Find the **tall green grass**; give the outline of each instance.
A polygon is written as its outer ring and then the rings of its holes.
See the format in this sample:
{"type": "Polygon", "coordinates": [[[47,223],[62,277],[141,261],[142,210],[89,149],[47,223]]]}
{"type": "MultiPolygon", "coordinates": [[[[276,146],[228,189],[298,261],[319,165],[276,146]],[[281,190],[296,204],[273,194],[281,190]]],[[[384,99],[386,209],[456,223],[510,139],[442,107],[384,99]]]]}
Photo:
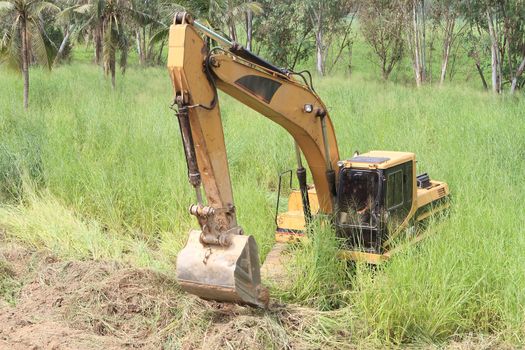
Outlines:
{"type": "MultiPolygon", "coordinates": [[[[341,306],[336,318],[325,320],[324,332],[329,335],[353,329],[348,341],[371,339],[385,345],[414,342],[440,342],[469,333],[494,334],[518,344],[524,344],[525,267],[525,185],[525,100],[521,97],[496,97],[461,85],[417,89],[355,77],[349,79],[327,78],[316,82],[316,89],[326,102],[336,128],[341,155],[348,158],[355,151],[378,149],[412,151],[417,154],[419,172],[427,171],[434,178],[447,181],[454,196],[449,218],[429,225],[433,236],[415,248],[408,249],[377,270],[358,265],[349,284],[342,281],[349,272],[333,259],[333,249],[320,237],[298,252],[304,264],[291,290],[278,292],[285,300],[319,308],[341,306]],[[335,294],[331,300],[322,297],[335,294]]],[[[168,108],[172,92],[166,72],[162,69],[131,70],[118,80],[116,91],[112,91],[99,70],[90,66],[79,64],[57,68],[52,74],[33,69],[29,111],[21,109],[21,80],[15,75],[1,70],[0,93],[0,194],[3,204],[0,214],[0,226],[7,228],[8,235],[74,258],[123,258],[147,266],[169,269],[190,228],[197,225],[185,212],[194,199],[187,180],[178,127],[172,111],[168,108]],[[36,193],[30,196],[23,186],[29,182],[36,193]]],[[[283,130],[222,94],[221,104],[239,223],[257,239],[263,258],[273,244],[275,193],[278,173],[294,166],[293,142],[283,130]]]]}
{"type": "Polygon", "coordinates": [[[286,252],[289,256],[289,261],[284,268],[290,281],[283,286],[275,289],[274,294],[282,299],[296,302],[322,310],[331,310],[344,307],[348,302],[348,290],[352,288],[353,276],[354,269],[349,266],[347,261],[339,258],[340,242],[330,224],[328,217],[317,217],[308,226],[308,239],[298,244],[292,245],[286,252]]]}

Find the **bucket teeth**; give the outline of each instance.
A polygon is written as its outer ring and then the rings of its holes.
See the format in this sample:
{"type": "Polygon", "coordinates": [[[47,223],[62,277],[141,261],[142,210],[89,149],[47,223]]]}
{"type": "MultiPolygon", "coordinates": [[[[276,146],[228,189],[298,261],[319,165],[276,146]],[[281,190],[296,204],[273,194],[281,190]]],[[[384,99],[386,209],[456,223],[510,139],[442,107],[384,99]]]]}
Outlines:
{"type": "Polygon", "coordinates": [[[261,285],[260,266],[257,244],[252,236],[238,235],[233,236],[231,245],[227,247],[215,245],[203,245],[199,239],[201,231],[194,230],[190,232],[188,242],[177,258],[177,279],[182,289],[187,292],[198,296],[204,299],[247,304],[259,307],[267,307],[269,299],[268,291],[261,285]]]}

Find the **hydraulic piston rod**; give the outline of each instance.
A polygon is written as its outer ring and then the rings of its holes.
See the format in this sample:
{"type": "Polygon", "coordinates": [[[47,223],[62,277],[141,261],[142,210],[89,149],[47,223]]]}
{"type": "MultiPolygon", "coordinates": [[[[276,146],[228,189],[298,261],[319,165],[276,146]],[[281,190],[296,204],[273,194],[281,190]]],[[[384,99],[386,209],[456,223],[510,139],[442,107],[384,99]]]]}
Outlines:
{"type": "Polygon", "coordinates": [[[230,47],[233,46],[233,43],[216,32],[201,24],[197,21],[193,21],[193,25],[196,29],[204,34],[210,38],[216,41],[224,46],[230,47]]]}
{"type": "Polygon", "coordinates": [[[330,154],[330,146],[328,142],[327,130],[326,123],[326,110],[319,109],[315,114],[320,118],[321,122],[322,133],[324,148],[326,164],[326,173],[327,181],[329,185],[329,190],[331,194],[333,204],[335,203],[336,191],[335,176],[335,172],[333,169],[330,159],[331,159],[330,154]]]}
{"type": "Polygon", "coordinates": [[[295,148],[297,163],[297,169],[296,173],[298,180],[302,199],[303,209],[304,214],[306,223],[310,222],[311,216],[311,212],[309,199],[308,194],[307,180],[306,171],[302,164],[301,154],[300,149],[297,143],[295,141],[295,148]]]}
{"type": "Polygon", "coordinates": [[[193,21],[193,25],[197,30],[213,40],[217,42],[222,46],[227,47],[229,51],[238,56],[246,60],[259,65],[270,70],[284,75],[288,74],[287,70],[277,67],[238,44],[227,39],[218,33],[203,25],[197,21],[193,21]]]}
{"type": "Polygon", "coordinates": [[[188,107],[183,105],[182,103],[178,103],[178,110],[177,114],[184,150],[188,171],[188,177],[190,184],[194,187],[198,204],[202,206],[202,197],[200,189],[201,183],[201,176],[198,168],[193,139],[191,132],[191,127],[189,122],[188,107]]]}

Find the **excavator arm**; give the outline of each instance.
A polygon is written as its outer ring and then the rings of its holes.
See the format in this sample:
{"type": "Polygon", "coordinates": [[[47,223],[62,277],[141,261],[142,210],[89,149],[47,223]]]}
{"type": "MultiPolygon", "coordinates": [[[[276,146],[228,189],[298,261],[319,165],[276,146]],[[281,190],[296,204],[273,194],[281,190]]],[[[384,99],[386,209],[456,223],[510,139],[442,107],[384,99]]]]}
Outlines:
{"type": "MultiPolygon", "coordinates": [[[[293,72],[288,72],[275,67],[196,22],[187,13],[178,13],[169,32],[168,68],[174,91],[174,103],[181,131],[188,168],[189,179],[196,192],[197,203],[191,206],[190,213],[196,216],[201,229],[191,231],[187,245],[177,256],[177,278],[183,289],[206,299],[240,302],[261,306],[267,305],[268,298],[267,291],[261,286],[257,245],[252,236],[245,236],[242,229],[237,223],[219,104],[217,92],[218,88],[281,126],[292,136],[308,163],[317,192],[320,212],[328,214],[333,212],[336,176],[335,171],[339,156],[334,129],[324,104],[306,81],[301,82],[293,72]],[[218,47],[210,49],[203,35],[219,43],[218,47]],[[201,196],[201,185],[204,189],[206,204],[201,196]]],[[[303,170],[304,186],[306,177],[303,170]]],[[[299,166],[301,157],[298,151],[299,166]]]]}

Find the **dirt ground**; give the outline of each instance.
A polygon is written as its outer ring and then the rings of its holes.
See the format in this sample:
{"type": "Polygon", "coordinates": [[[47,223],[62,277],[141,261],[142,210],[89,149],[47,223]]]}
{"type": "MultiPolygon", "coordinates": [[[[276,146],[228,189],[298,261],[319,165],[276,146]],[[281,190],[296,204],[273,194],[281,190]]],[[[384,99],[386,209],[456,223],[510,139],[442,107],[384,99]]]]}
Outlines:
{"type": "Polygon", "coordinates": [[[47,256],[41,253],[33,253],[26,249],[15,245],[4,245],[0,250],[0,257],[6,260],[12,279],[20,281],[21,285],[15,306],[5,302],[0,307],[0,349],[92,349],[96,348],[119,349],[131,344],[136,344],[139,336],[144,340],[149,339],[144,329],[135,329],[127,340],[115,333],[126,331],[115,327],[106,316],[110,315],[130,317],[141,312],[142,308],[150,306],[140,293],[148,292],[148,282],[159,277],[151,273],[105,262],[61,262],[51,256],[47,256]]]}
{"type": "Polygon", "coordinates": [[[120,263],[103,261],[61,261],[49,254],[32,251],[19,245],[0,241],[0,281],[9,279],[11,291],[15,298],[9,303],[6,295],[0,295],[0,349],[43,349],[47,350],[70,349],[218,349],[226,348],[249,349],[274,347],[279,348],[303,347],[286,334],[281,318],[298,322],[288,311],[277,310],[274,316],[252,308],[204,301],[181,292],[174,279],[150,270],[134,268],[120,263]]]}
{"type": "MultiPolygon", "coordinates": [[[[317,311],[305,308],[274,305],[271,312],[234,305],[206,302],[181,292],[176,283],[171,277],[150,270],[134,268],[120,263],[103,261],[62,261],[44,252],[36,252],[13,243],[5,243],[0,240],[0,349],[26,350],[103,349],[265,349],[345,348],[354,349],[365,347],[348,344],[349,334],[339,333],[328,343],[312,343],[308,338],[320,327],[316,323],[317,311]]],[[[493,349],[510,348],[493,339],[475,336],[443,346],[429,348],[470,349],[493,349]]]]}

